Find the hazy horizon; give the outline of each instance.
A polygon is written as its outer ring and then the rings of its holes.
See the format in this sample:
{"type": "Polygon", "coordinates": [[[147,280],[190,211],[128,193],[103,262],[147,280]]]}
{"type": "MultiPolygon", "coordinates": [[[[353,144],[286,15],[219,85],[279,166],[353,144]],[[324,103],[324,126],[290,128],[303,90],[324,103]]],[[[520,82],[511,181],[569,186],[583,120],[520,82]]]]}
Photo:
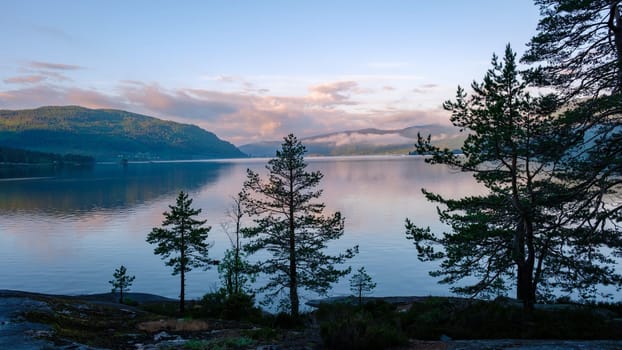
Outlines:
{"type": "Polygon", "coordinates": [[[301,137],[368,128],[395,129],[424,124],[449,124],[448,115],[441,107],[442,101],[453,98],[457,84],[468,87],[471,81],[480,79],[488,67],[493,52],[501,53],[508,41],[520,55],[536,29],[539,9],[531,2],[501,2],[489,0],[442,3],[391,1],[331,2],[327,1],[299,2],[272,1],[233,3],[226,1],[190,1],[179,3],[140,1],[124,2],[10,1],[0,3],[0,18],[5,26],[0,38],[7,48],[0,63],[0,109],[20,109],[51,105],[78,105],[90,108],[112,108],[200,126],[235,144],[278,139],[291,132],[301,137]]]}

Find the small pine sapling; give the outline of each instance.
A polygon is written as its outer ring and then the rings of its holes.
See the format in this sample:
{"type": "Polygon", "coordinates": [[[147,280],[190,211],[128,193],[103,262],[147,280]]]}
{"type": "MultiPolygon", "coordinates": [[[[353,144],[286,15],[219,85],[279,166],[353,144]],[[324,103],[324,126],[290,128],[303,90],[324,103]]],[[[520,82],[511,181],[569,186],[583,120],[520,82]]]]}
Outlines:
{"type": "Polygon", "coordinates": [[[127,275],[127,270],[125,266],[121,265],[120,267],[116,269],[113,275],[113,279],[108,282],[113,286],[112,293],[116,293],[117,289],[119,290],[120,294],[119,302],[122,303],[124,302],[123,295],[124,291],[128,292],[136,276],[131,276],[127,275]]]}
{"type": "Polygon", "coordinates": [[[362,304],[362,298],[363,294],[368,294],[376,287],[376,283],[373,282],[371,276],[367,274],[364,267],[360,267],[357,271],[350,279],[350,289],[358,299],[358,303],[360,307],[362,304]]]}

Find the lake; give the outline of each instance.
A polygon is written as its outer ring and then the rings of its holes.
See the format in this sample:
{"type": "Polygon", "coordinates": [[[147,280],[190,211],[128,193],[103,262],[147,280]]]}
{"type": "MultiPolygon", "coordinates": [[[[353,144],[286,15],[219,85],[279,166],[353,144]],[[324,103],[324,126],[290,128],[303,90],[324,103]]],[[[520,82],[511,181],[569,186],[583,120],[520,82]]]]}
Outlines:
{"type": "MultiPolygon", "coordinates": [[[[187,191],[194,200],[193,207],[204,209],[201,215],[212,227],[209,238],[215,244],[210,251],[211,258],[220,259],[230,243],[221,225],[227,222],[226,210],[231,204],[231,197],[241,190],[248,167],[264,176],[267,159],[243,159],[182,162],[159,162],[131,163],[125,167],[119,164],[97,164],[93,169],[4,169],[0,176],[0,277],[0,289],[15,289],[46,293],[79,294],[108,292],[114,269],[123,264],[136,279],[131,291],[153,293],[175,298],[179,295],[179,276],[174,276],[145,240],[152,228],[161,225],[163,214],[174,201],[180,190],[187,191]]],[[[321,199],[327,206],[327,212],[341,211],[346,220],[345,233],[340,240],[329,243],[329,250],[338,251],[358,244],[360,253],[348,263],[354,268],[364,266],[377,284],[374,295],[450,295],[448,286],[437,284],[427,273],[436,265],[417,261],[415,246],[405,238],[404,219],[408,217],[419,225],[430,226],[437,232],[444,228],[438,221],[435,205],[427,202],[421,193],[421,187],[449,196],[457,197],[482,191],[469,174],[455,172],[444,167],[425,164],[422,157],[388,157],[343,157],[307,158],[310,170],[319,170],[325,175],[320,186],[324,191],[321,199]]],[[[219,287],[217,272],[215,268],[207,271],[195,270],[187,275],[187,298],[197,298],[219,287]]],[[[350,295],[347,276],[330,291],[331,296],[350,295]]],[[[301,293],[306,298],[316,298],[313,294],[301,293]]]]}

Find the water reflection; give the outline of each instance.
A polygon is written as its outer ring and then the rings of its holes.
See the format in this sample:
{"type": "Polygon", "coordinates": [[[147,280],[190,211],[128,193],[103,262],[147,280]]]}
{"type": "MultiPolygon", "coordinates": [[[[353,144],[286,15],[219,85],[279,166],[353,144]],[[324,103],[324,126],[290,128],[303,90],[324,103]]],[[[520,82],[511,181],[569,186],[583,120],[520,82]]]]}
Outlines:
{"type": "MultiPolygon", "coordinates": [[[[162,222],[162,214],[175,199],[180,188],[190,192],[195,206],[203,209],[202,216],[212,228],[209,239],[215,243],[209,256],[219,259],[230,243],[219,225],[226,220],[225,210],[231,203],[229,198],[240,190],[248,167],[265,176],[265,159],[214,162],[158,163],[130,164],[126,169],[119,165],[97,165],[93,170],[69,170],[51,173],[33,171],[20,177],[43,177],[47,178],[13,181],[0,181],[0,277],[0,288],[19,289],[52,293],[94,293],[109,290],[107,282],[115,268],[122,264],[137,277],[132,290],[151,292],[173,297],[178,295],[178,281],[145,241],[147,233],[162,222]]],[[[346,232],[340,241],[330,243],[329,249],[336,251],[359,244],[361,253],[349,263],[355,268],[365,266],[378,284],[376,295],[425,294],[448,294],[447,286],[439,286],[426,273],[435,266],[417,262],[415,248],[404,237],[404,220],[407,216],[421,225],[430,225],[441,231],[434,205],[426,201],[420,191],[421,187],[452,196],[477,193],[480,189],[468,174],[454,174],[442,166],[429,166],[419,157],[362,157],[356,158],[309,158],[309,170],[321,170],[324,176],[320,186],[324,191],[321,200],[326,203],[328,211],[340,210],[346,219],[346,232]]],[[[189,276],[187,290],[188,298],[196,298],[215,288],[218,279],[216,269],[208,271],[193,271],[189,276]]],[[[349,287],[345,278],[332,291],[332,295],[349,294],[349,287]]]]}
{"type": "Polygon", "coordinates": [[[20,214],[29,213],[44,215],[67,216],[75,217],[101,211],[130,209],[137,205],[146,203],[182,190],[189,191],[200,188],[217,181],[222,174],[227,172],[231,164],[208,162],[190,162],[186,163],[134,163],[127,166],[116,164],[99,164],[92,168],[24,168],[4,169],[2,181],[0,181],[0,214],[20,214]]]}

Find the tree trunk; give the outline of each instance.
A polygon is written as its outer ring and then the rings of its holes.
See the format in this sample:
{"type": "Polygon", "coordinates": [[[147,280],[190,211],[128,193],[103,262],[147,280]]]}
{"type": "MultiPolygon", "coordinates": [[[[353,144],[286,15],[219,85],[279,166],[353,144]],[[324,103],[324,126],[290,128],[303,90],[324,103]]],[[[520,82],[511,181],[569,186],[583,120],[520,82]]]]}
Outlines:
{"type": "Polygon", "coordinates": [[[523,304],[523,309],[529,312],[534,309],[535,299],[535,288],[533,288],[533,266],[529,267],[527,262],[523,262],[518,264],[517,279],[517,299],[521,300],[523,304]]]}
{"type": "Polygon", "coordinates": [[[611,40],[615,43],[616,55],[616,68],[617,72],[616,77],[617,79],[616,84],[614,89],[614,93],[622,93],[622,19],[620,18],[620,14],[618,10],[619,5],[619,1],[613,1],[610,6],[610,16],[608,25],[610,30],[610,35],[613,35],[613,40],[611,40]]]}
{"type": "Polygon", "coordinates": [[[535,303],[535,291],[533,277],[534,266],[533,247],[531,246],[532,236],[532,228],[530,224],[527,220],[522,220],[517,227],[517,233],[515,251],[515,262],[517,266],[517,298],[523,302],[523,309],[528,312],[532,311],[535,303]],[[526,252],[525,245],[529,245],[529,251],[526,252]]]}
{"type": "Polygon", "coordinates": [[[295,243],[295,238],[293,232],[294,231],[290,231],[290,243],[289,241],[290,249],[290,296],[291,312],[291,316],[298,319],[299,313],[299,302],[297,290],[297,275],[296,266],[295,243]]]}
{"type": "Polygon", "coordinates": [[[121,287],[120,290],[120,297],[119,302],[122,303],[123,303],[123,287],[121,287]]]}
{"type": "Polygon", "coordinates": [[[290,187],[289,198],[289,239],[290,261],[290,266],[289,270],[290,278],[290,298],[291,316],[296,319],[299,317],[299,301],[297,289],[296,248],[295,241],[294,198],[294,193],[293,182],[294,178],[293,169],[290,168],[290,179],[289,183],[290,187]]]}
{"type": "Polygon", "coordinates": [[[293,226],[293,220],[290,220],[289,249],[290,248],[290,300],[291,308],[291,316],[298,319],[299,313],[299,301],[297,289],[297,276],[296,263],[295,240],[293,226]]]}
{"type": "Polygon", "coordinates": [[[180,299],[179,310],[181,315],[183,315],[185,310],[185,274],[184,269],[182,264],[181,276],[180,281],[181,281],[180,292],[180,299]]]}
{"type": "Polygon", "coordinates": [[[185,258],[185,239],[183,230],[182,228],[180,249],[180,270],[181,268],[180,275],[180,299],[179,310],[181,315],[183,315],[185,310],[185,267],[186,263],[185,258]]]}

